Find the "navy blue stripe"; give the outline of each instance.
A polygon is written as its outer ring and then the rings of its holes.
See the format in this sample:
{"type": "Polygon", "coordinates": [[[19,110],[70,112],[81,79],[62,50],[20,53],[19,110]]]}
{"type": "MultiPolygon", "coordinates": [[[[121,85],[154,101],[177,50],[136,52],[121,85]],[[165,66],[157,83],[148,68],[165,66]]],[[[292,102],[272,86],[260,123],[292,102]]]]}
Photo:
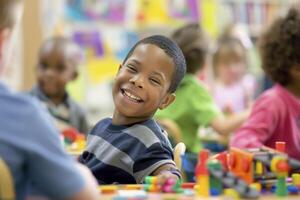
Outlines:
{"type": "Polygon", "coordinates": [[[134,177],[130,174],[120,168],[106,164],[97,159],[93,154],[87,152],[83,152],[85,153],[81,156],[80,161],[90,168],[91,171],[96,178],[98,182],[98,184],[111,184],[116,183],[116,179],[120,184],[136,184],[136,181],[134,177]]]}
{"type": "MultiPolygon", "coordinates": [[[[90,134],[98,137],[110,144],[120,151],[120,153],[124,153],[128,155],[134,162],[133,166],[131,165],[134,175],[146,169],[150,169],[149,167],[164,160],[173,160],[173,152],[162,130],[154,120],[149,120],[140,124],[141,128],[120,127],[122,130],[115,131],[110,129],[111,125],[111,119],[104,119],[97,124],[91,132],[90,134]],[[137,134],[146,134],[154,134],[157,138],[153,142],[157,141],[151,145],[151,142],[144,143],[144,139],[149,137],[141,137],[137,134]],[[145,126],[145,133],[143,131],[143,126],[145,126]],[[130,131],[127,135],[126,131],[130,131]]],[[[131,172],[131,170],[124,170],[118,165],[113,165],[108,161],[101,161],[102,155],[97,153],[97,158],[93,153],[86,152],[80,157],[80,161],[89,167],[97,179],[99,184],[113,184],[116,180],[120,183],[137,183],[131,172]]],[[[88,146],[91,144],[88,140],[88,146]]],[[[95,147],[89,146],[93,149],[95,147]]],[[[120,162],[123,162],[121,158],[120,162]]]]}
{"type": "MultiPolygon", "coordinates": [[[[136,158],[140,156],[141,152],[145,152],[147,151],[147,147],[141,142],[136,138],[130,135],[123,132],[118,131],[118,133],[115,132],[110,134],[106,131],[111,122],[111,119],[105,119],[101,121],[100,121],[91,132],[91,134],[96,135],[100,137],[110,143],[117,148],[130,156],[132,160],[136,160],[136,158]]],[[[149,120],[145,122],[142,124],[150,128],[153,132],[161,141],[163,146],[162,146],[158,148],[168,149],[169,152],[172,157],[172,150],[168,144],[165,137],[161,135],[165,133],[160,132],[162,130],[158,124],[153,120],[149,120]]],[[[139,133],[142,134],[144,133],[139,133]]]]}
{"type": "Polygon", "coordinates": [[[90,132],[89,134],[96,135],[98,135],[104,132],[107,132],[105,131],[107,127],[108,127],[111,121],[112,120],[108,118],[103,120],[102,120],[97,123],[90,132]]]}
{"type": "Polygon", "coordinates": [[[128,155],[133,160],[140,156],[141,152],[143,152],[147,151],[147,149],[145,145],[136,138],[129,135],[125,133],[119,133],[121,134],[104,135],[100,135],[101,139],[102,138],[114,146],[128,155]]]}
{"type": "Polygon", "coordinates": [[[167,160],[171,159],[172,161],[172,154],[168,149],[164,148],[161,147],[161,144],[157,143],[155,143],[155,144],[148,148],[147,151],[143,152],[143,154],[139,156],[138,160],[136,160],[134,165],[133,168],[133,172],[135,173],[139,171],[143,170],[148,167],[159,161],[163,160],[167,160]],[[149,159],[150,158],[152,159],[149,159]]]}

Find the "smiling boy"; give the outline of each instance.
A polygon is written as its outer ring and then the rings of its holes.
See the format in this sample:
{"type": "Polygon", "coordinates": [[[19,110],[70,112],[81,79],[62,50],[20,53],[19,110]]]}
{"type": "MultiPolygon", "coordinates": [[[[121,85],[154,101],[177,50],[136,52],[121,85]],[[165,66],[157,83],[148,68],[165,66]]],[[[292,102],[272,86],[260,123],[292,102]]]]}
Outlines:
{"type": "Polygon", "coordinates": [[[151,175],[156,175],[160,177],[164,180],[169,177],[176,179],[181,176],[174,163],[172,149],[166,135],[162,129],[152,118],[157,109],[164,109],[176,99],[174,93],[185,73],[186,67],[185,60],[181,51],[177,45],[169,39],[163,36],[155,35],[140,40],[130,51],[120,67],[115,79],[113,90],[113,96],[115,107],[112,119],[107,118],[98,122],[89,135],[86,149],[79,160],[90,168],[100,184],[125,183],[142,183],[145,177],[151,175]]]}

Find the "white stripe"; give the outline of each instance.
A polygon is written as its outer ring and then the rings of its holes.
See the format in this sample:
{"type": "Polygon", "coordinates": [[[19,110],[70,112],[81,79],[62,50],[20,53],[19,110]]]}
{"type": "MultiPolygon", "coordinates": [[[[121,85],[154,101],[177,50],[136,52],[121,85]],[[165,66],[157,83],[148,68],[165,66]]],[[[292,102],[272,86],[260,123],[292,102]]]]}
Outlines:
{"type": "Polygon", "coordinates": [[[88,139],[86,150],[87,151],[94,154],[97,159],[106,164],[109,165],[120,168],[128,173],[132,175],[133,173],[133,166],[134,162],[129,155],[115,147],[111,144],[100,137],[98,136],[89,134],[88,139]]]}
{"type": "Polygon", "coordinates": [[[148,148],[155,143],[159,143],[160,141],[159,139],[153,131],[146,126],[138,124],[124,130],[125,133],[131,136],[136,138],[137,139],[142,143],[148,148]]]}

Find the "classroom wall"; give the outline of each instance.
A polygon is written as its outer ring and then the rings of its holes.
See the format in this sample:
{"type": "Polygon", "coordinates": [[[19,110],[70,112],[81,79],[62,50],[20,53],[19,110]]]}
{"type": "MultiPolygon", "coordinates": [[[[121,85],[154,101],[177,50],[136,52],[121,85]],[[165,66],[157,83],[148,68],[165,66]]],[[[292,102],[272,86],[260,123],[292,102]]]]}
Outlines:
{"type": "Polygon", "coordinates": [[[80,45],[85,54],[85,62],[80,68],[80,76],[76,81],[68,85],[68,90],[75,99],[82,104],[89,114],[89,118],[92,124],[101,118],[112,114],[113,104],[111,96],[111,86],[119,65],[131,46],[140,38],[152,34],[161,34],[168,35],[176,28],[188,22],[197,22],[201,24],[213,40],[220,34],[225,26],[230,23],[243,23],[253,38],[257,38],[263,27],[265,27],[278,15],[286,10],[288,6],[297,0],[151,0],[104,0],[100,1],[84,0],[26,0],[22,28],[19,35],[19,45],[23,50],[17,54],[15,67],[7,78],[13,87],[19,90],[29,90],[35,83],[35,70],[37,50],[43,40],[54,35],[64,35],[71,38],[80,45]]]}
{"type": "Polygon", "coordinates": [[[24,10],[22,26],[23,36],[23,53],[22,58],[23,73],[21,78],[22,80],[19,89],[25,91],[29,90],[35,83],[36,79],[35,80],[35,75],[36,57],[38,49],[41,43],[43,38],[42,33],[42,25],[40,19],[40,3],[43,1],[37,0],[25,0],[24,3],[24,10]]]}

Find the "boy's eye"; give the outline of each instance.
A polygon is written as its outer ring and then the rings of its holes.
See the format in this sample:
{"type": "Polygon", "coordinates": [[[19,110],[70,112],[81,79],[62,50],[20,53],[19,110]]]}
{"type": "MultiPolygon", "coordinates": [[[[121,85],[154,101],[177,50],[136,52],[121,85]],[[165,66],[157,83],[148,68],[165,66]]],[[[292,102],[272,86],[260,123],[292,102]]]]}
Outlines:
{"type": "Polygon", "coordinates": [[[40,63],[39,66],[41,69],[47,69],[48,67],[49,66],[45,63],[40,63]]]}
{"type": "Polygon", "coordinates": [[[137,72],[136,68],[132,66],[131,67],[130,65],[126,67],[130,70],[129,71],[133,72],[137,72]]]}
{"type": "Polygon", "coordinates": [[[161,84],[159,80],[155,78],[150,78],[150,81],[154,83],[155,84],[160,85],[161,84]]]}

